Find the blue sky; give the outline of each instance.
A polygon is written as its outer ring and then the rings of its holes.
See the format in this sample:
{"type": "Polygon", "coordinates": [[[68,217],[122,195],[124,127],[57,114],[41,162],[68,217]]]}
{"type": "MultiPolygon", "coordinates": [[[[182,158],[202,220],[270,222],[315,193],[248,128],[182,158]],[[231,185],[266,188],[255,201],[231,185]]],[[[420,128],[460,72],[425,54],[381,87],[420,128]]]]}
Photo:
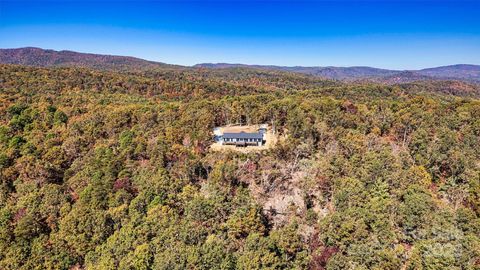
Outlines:
{"type": "Polygon", "coordinates": [[[367,1],[342,0],[338,1],[289,1],[285,0],[251,1],[230,0],[224,1],[116,1],[112,0],[96,1],[25,1],[21,0],[11,1],[0,0],[0,48],[10,48],[30,46],[60,50],[64,49],[87,52],[136,56],[141,58],[175,64],[189,65],[205,62],[226,62],[233,63],[316,66],[355,66],[360,65],[399,69],[413,69],[461,63],[480,64],[480,1],[430,1],[426,0],[388,1],[373,0],[367,1]]]}

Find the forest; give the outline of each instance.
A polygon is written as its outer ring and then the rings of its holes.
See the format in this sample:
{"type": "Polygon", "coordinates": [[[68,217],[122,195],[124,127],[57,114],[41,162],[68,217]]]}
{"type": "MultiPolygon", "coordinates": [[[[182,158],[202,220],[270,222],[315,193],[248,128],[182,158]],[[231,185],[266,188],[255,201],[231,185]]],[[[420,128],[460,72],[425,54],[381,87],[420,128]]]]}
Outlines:
{"type": "Polygon", "coordinates": [[[480,268],[480,94],[477,86],[451,81],[421,82],[388,85],[369,82],[343,82],[287,72],[244,68],[206,69],[159,68],[154,70],[118,71],[73,67],[32,67],[2,64],[0,70],[0,269],[125,269],[304,269],[323,270],[360,269],[426,269],[471,270],[480,268]],[[285,138],[272,149],[248,153],[210,151],[213,127],[230,124],[254,124],[269,123],[285,138]]]}

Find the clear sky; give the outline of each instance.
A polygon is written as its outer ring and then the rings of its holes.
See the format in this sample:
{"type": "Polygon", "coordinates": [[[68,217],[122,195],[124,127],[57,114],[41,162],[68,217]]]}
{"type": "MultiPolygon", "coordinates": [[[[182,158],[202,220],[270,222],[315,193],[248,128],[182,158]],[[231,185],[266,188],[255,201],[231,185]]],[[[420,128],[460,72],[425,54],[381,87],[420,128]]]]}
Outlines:
{"type": "Polygon", "coordinates": [[[431,0],[383,1],[378,0],[362,1],[347,0],[333,1],[289,1],[285,0],[251,1],[230,0],[222,1],[124,1],[105,0],[101,1],[25,1],[21,0],[11,1],[0,0],[0,48],[12,48],[30,46],[59,50],[66,49],[74,51],[135,56],[145,59],[175,64],[190,65],[206,62],[221,62],[255,64],[319,66],[353,66],[360,65],[400,69],[413,69],[459,63],[480,64],[480,1],[435,1],[431,0]]]}

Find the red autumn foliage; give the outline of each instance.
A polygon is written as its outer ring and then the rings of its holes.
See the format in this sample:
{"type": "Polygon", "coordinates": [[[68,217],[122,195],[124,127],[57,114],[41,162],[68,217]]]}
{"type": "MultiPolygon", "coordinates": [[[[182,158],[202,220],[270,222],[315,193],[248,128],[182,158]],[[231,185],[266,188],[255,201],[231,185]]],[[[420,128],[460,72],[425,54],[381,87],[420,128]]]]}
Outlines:
{"type": "Polygon", "coordinates": [[[20,208],[15,214],[13,218],[13,222],[15,223],[19,221],[24,215],[25,217],[26,212],[26,208],[20,208]]]}
{"type": "Polygon", "coordinates": [[[78,194],[75,190],[71,189],[69,189],[70,197],[70,199],[74,202],[75,202],[79,199],[79,195],[78,194]]]}
{"type": "Polygon", "coordinates": [[[347,100],[348,101],[346,101],[342,104],[342,108],[347,112],[352,114],[356,114],[358,110],[356,106],[351,102],[347,100]]]}
{"type": "Polygon", "coordinates": [[[339,251],[338,247],[327,247],[323,246],[323,243],[319,240],[318,233],[315,233],[312,238],[311,242],[310,243],[310,248],[313,254],[309,265],[309,269],[314,270],[325,270],[329,259],[339,251]],[[321,250],[321,253],[316,251],[321,250]]]}
{"type": "Polygon", "coordinates": [[[134,194],[138,193],[137,192],[137,189],[132,185],[130,179],[127,177],[117,179],[114,183],[113,188],[116,191],[123,189],[129,193],[134,194]]]}

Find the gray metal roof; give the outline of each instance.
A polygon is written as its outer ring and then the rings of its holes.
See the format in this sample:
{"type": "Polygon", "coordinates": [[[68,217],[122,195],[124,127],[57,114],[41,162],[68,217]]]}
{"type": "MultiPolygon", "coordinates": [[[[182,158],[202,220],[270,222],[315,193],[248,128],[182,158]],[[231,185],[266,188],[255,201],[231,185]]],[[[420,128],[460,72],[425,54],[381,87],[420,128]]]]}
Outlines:
{"type": "Polygon", "coordinates": [[[224,133],[223,136],[224,138],[231,139],[237,138],[244,139],[263,139],[263,134],[261,133],[251,133],[241,132],[239,133],[224,133]]]}

